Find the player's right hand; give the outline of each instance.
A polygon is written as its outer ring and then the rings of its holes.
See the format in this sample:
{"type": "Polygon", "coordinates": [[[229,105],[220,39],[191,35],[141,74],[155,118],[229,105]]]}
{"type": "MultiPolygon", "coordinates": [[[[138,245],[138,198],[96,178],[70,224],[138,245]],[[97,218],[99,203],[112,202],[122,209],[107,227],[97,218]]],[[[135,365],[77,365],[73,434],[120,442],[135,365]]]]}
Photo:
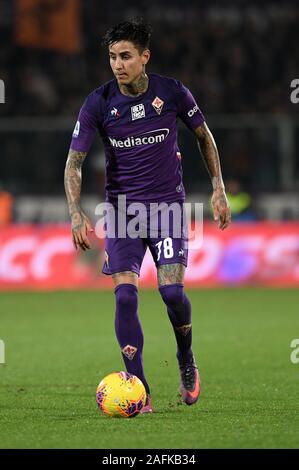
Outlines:
{"type": "Polygon", "coordinates": [[[88,239],[88,233],[94,232],[93,231],[90,221],[86,215],[82,211],[78,211],[73,213],[71,218],[72,222],[72,233],[73,243],[76,250],[80,248],[84,251],[91,248],[90,243],[88,239]]]}

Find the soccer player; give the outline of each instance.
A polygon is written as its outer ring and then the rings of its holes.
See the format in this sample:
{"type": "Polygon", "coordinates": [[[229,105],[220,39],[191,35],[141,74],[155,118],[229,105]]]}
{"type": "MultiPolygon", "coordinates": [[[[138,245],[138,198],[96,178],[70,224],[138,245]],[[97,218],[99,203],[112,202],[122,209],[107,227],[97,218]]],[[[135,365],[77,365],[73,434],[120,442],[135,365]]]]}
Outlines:
{"type": "MultiPolygon", "coordinates": [[[[88,233],[92,231],[91,223],[80,207],[81,177],[81,168],[97,130],[100,134],[104,145],[106,157],[106,199],[117,211],[119,195],[126,195],[126,204],[143,203],[147,209],[151,203],[178,203],[181,207],[186,197],[182,181],[181,155],[177,143],[177,117],[195,134],[213,186],[212,203],[214,217],[222,231],[230,224],[230,211],[225,192],[218,153],[214,139],[196,102],[190,91],[179,80],[146,72],[145,67],[150,58],[149,42],[152,28],[142,21],[124,21],[109,29],[104,37],[104,44],[108,46],[111,68],[115,78],[96,89],[86,99],[80,111],[73,135],[65,170],[65,186],[72,226],[72,236],[75,247],[84,250],[90,248],[88,233]]],[[[180,373],[180,389],[183,401],[190,406],[196,402],[200,394],[200,377],[192,350],[192,327],[190,302],[184,291],[184,279],[188,250],[186,236],[173,237],[174,227],[170,227],[168,236],[164,238],[160,229],[152,238],[147,231],[145,237],[106,237],[105,243],[106,255],[103,272],[112,276],[115,288],[116,309],[115,326],[116,335],[127,370],[141,379],[147,392],[147,401],[142,413],[153,412],[150,391],[144,372],[142,356],[143,346],[143,334],[138,315],[138,278],[145,251],[149,247],[156,266],[160,294],[166,306],[177,342],[177,356],[180,373]]],[[[133,217],[127,214],[127,224],[133,217]]]]}

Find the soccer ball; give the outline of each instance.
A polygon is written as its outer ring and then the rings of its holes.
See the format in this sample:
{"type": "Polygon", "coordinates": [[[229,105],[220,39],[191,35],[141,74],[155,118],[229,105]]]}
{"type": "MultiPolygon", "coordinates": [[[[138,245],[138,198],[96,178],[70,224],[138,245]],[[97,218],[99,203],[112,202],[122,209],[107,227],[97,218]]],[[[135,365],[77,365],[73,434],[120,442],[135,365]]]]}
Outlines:
{"type": "Polygon", "coordinates": [[[103,411],[106,415],[114,417],[133,417],[139,414],[146,401],[146,392],[143,384],[138,377],[130,373],[121,371],[112,373],[106,376],[99,384],[96,391],[96,398],[99,409],[103,411]]]}

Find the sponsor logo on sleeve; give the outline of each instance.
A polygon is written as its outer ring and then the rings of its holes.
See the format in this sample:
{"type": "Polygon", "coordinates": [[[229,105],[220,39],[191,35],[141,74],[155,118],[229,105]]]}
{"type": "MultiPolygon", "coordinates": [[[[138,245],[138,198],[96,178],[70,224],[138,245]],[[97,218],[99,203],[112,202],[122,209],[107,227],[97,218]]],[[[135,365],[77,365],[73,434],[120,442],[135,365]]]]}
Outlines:
{"type": "Polygon", "coordinates": [[[197,104],[194,107],[188,111],[188,115],[190,118],[193,117],[194,114],[198,111],[199,111],[199,108],[197,104]]]}
{"type": "Polygon", "coordinates": [[[157,97],[153,100],[152,105],[157,113],[158,114],[160,115],[164,104],[164,101],[162,100],[158,97],[157,97]]]}
{"type": "Polygon", "coordinates": [[[79,136],[80,128],[80,123],[78,120],[77,122],[74,129],[73,133],[73,137],[77,138],[79,136]]]}
{"type": "Polygon", "coordinates": [[[143,104],[139,104],[131,107],[131,111],[132,121],[145,117],[145,109],[143,104]]]}

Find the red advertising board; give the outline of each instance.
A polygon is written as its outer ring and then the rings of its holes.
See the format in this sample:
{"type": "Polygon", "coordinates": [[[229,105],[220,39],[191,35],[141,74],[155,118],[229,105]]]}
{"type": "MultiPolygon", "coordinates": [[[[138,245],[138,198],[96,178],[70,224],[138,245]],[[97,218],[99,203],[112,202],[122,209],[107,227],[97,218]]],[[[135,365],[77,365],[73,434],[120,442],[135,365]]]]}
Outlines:
{"type": "MultiPolygon", "coordinates": [[[[216,224],[204,223],[203,243],[200,249],[189,250],[188,268],[186,272],[186,287],[200,287],[254,285],[281,287],[299,287],[299,222],[280,223],[259,222],[257,223],[235,223],[225,231],[218,230],[216,224]]],[[[104,257],[103,240],[94,237],[92,241],[93,249],[85,252],[76,252],[73,246],[68,225],[13,225],[0,230],[0,290],[25,289],[100,289],[112,286],[111,279],[101,273],[104,257]]],[[[156,286],[156,270],[148,250],[141,271],[141,285],[145,287],[156,286]]]]}

